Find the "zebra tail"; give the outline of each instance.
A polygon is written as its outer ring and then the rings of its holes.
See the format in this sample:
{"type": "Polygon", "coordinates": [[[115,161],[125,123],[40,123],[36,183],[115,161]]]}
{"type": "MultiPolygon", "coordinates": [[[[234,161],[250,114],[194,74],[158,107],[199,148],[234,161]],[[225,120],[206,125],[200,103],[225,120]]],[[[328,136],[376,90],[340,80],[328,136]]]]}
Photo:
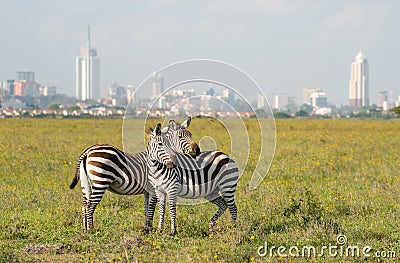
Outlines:
{"type": "Polygon", "coordinates": [[[74,188],[77,184],[79,180],[80,176],[80,165],[83,160],[84,164],[84,168],[86,171],[86,164],[87,152],[88,152],[87,150],[83,153],[82,153],[76,165],[75,174],[75,175],[71,184],[70,185],[70,189],[74,189],[74,188]]]}

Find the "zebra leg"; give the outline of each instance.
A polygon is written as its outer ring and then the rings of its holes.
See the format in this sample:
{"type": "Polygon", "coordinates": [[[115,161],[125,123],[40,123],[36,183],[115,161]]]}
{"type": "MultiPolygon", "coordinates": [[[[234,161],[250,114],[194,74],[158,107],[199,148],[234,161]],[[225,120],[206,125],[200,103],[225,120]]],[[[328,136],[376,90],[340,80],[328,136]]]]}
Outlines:
{"type": "Polygon", "coordinates": [[[83,220],[83,224],[84,232],[87,232],[92,230],[94,226],[93,222],[94,214],[96,208],[98,204],[101,200],[105,192],[105,188],[104,190],[103,188],[98,190],[96,189],[92,189],[92,193],[91,193],[89,198],[88,199],[84,192],[84,195],[82,209],[83,220]]]}
{"type": "Polygon", "coordinates": [[[144,229],[146,232],[149,231],[148,213],[149,194],[147,191],[144,195],[144,204],[145,214],[144,229]]]}
{"type": "Polygon", "coordinates": [[[169,202],[169,208],[171,224],[171,234],[173,237],[176,233],[177,235],[176,226],[176,212],[177,194],[175,193],[170,193],[168,194],[169,202]]]}
{"type": "Polygon", "coordinates": [[[99,189],[93,189],[93,192],[89,201],[87,205],[86,215],[87,223],[87,227],[88,231],[93,230],[94,225],[93,223],[94,213],[96,208],[98,204],[101,200],[105,192],[105,189],[103,188],[99,189]]]}
{"type": "Polygon", "coordinates": [[[87,177],[85,169],[81,169],[80,172],[81,185],[83,198],[82,208],[83,224],[83,231],[86,232],[89,230],[89,217],[88,219],[90,201],[92,193],[92,189],[89,183],[89,181],[87,177]]]}
{"type": "Polygon", "coordinates": [[[91,231],[93,228],[93,216],[95,208],[97,204],[95,204],[93,205],[90,200],[85,200],[84,198],[82,207],[83,225],[83,231],[86,232],[91,231]]]}
{"type": "Polygon", "coordinates": [[[233,222],[235,223],[237,219],[237,207],[234,200],[234,195],[229,195],[225,194],[227,195],[223,195],[223,197],[229,209],[232,219],[233,222]]]}
{"type": "Polygon", "coordinates": [[[162,232],[164,224],[164,219],[165,209],[166,201],[165,194],[158,192],[157,191],[158,206],[159,212],[159,216],[158,231],[161,232],[162,232]]]}
{"type": "Polygon", "coordinates": [[[86,197],[83,197],[82,210],[83,226],[83,232],[85,232],[85,234],[88,230],[88,224],[87,215],[88,205],[88,201],[84,198],[86,197]]]}
{"type": "Polygon", "coordinates": [[[89,202],[86,213],[87,225],[87,231],[89,231],[93,230],[94,226],[93,222],[94,214],[95,209],[98,203],[99,202],[89,202]]]}
{"type": "MultiPolygon", "coordinates": [[[[147,194],[147,204],[146,213],[145,226],[144,228],[147,232],[152,230],[152,224],[154,215],[155,207],[157,203],[157,197],[153,194],[147,194]]],[[[146,201],[146,193],[145,195],[145,203],[146,201]]]]}
{"type": "Polygon", "coordinates": [[[235,224],[237,220],[237,207],[234,201],[234,199],[232,204],[228,204],[229,210],[231,214],[232,220],[235,224]]]}
{"type": "Polygon", "coordinates": [[[220,196],[217,197],[217,198],[210,200],[209,201],[219,207],[217,211],[210,220],[209,223],[209,231],[212,232],[215,230],[213,229],[218,219],[224,212],[227,208],[227,205],[224,199],[220,196]]]}

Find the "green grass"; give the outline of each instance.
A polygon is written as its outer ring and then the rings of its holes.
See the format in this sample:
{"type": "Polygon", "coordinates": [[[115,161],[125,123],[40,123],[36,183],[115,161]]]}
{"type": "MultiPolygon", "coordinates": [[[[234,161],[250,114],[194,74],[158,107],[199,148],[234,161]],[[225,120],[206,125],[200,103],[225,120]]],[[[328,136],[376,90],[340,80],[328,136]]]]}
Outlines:
{"type": "MultiPolygon", "coordinates": [[[[0,262],[22,261],[27,262],[248,262],[302,261],[307,263],[311,258],[281,258],[276,255],[263,257],[257,256],[257,249],[267,241],[269,246],[298,246],[313,245],[318,248],[330,243],[334,245],[338,234],[346,235],[348,245],[369,246],[378,251],[395,251],[398,259],[400,255],[400,182],[399,178],[400,158],[400,121],[336,120],[278,120],[277,125],[277,146],[275,158],[268,175],[255,191],[250,191],[246,188],[250,175],[250,171],[256,164],[256,152],[252,152],[245,174],[239,181],[236,197],[239,211],[239,223],[235,226],[231,223],[229,213],[225,213],[217,224],[216,233],[210,236],[208,232],[208,221],[217,208],[208,203],[195,206],[178,206],[178,235],[172,238],[168,233],[169,226],[168,215],[164,233],[143,234],[143,196],[123,196],[107,193],[95,211],[95,230],[87,234],[82,233],[81,218],[81,194],[79,189],[70,190],[68,186],[72,180],[76,160],[85,148],[97,143],[108,143],[122,148],[121,136],[122,120],[0,119],[0,262]]],[[[212,127],[205,125],[206,120],[195,119],[190,129],[197,140],[211,131],[212,127]]],[[[222,132],[216,139],[219,148],[228,151],[229,147],[226,134],[222,132]]],[[[356,260],[343,257],[326,257],[311,259],[317,261],[356,260]]],[[[245,123],[250,129],[255,127],[255,122],[250,120],[245,123]]],[[[251,146],[257,143],[256,138],[251,135],[251,146]]],[[[379,259],[359,257],[358,261],[379,259]]]]}

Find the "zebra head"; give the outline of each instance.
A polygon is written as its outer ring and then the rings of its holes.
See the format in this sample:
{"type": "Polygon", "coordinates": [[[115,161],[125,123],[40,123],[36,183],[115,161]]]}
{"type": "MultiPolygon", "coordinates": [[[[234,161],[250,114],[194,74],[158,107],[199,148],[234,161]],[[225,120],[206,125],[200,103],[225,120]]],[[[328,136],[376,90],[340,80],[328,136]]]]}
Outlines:
{"type": "Polygon", "coordinates": [[[200,148],[197,143],[193,140],[191,132],[186,129],[190,126],[191,120],[191,116],[181,124],[179,124],[173,120],[170,120],[168,127],[164,128],[163,132],[168,140],[173,150],[180,153],[189,155],[195,157],[200,154],[200,148]]]}
{"type": "Polygon", "coordinates": [[[167,141],[165,137],[161,133],[161,123],[158,123],[154,129],[152,129],[148,132],[149,140],[147,147],[147,151],[148,159],[154,164],[159,163],[163,164],[167,166],[167,168],[171,168],[175,167],[176,162],[176,158],[175,154],[171,148],[167,145],[167,141]]]}

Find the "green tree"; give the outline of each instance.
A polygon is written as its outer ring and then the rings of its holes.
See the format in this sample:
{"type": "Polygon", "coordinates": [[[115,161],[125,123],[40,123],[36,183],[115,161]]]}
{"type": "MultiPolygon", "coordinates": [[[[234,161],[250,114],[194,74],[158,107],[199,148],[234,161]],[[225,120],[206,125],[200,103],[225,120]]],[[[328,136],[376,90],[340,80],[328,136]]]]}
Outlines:
{"type": "Polygon", "coordinates": [[[294,114],[298,117],[304,117],[308,116],[308,115],[307,111],[303,110],[301,110],[295,113],[297,114],[294,114]]]}
{"type": "Polygon", "coordinates": [[[75,105],[71,106],[70,105],[69,110],[81,110],[81,108],[79,106],[75,105]]]}
{"type": "Polygon", "coordinates": [[[396,106],[398,107],[391,108],[390,111],[391,112],[396,116],[400,116],[400,106],[396,106]]]}
{"type": "Polygon", "coordinates": [[[255,111],[258,117],[268,117],[268,116],[265,110],[263,109],[256,109],[255,111]]]}
{"type": "Polygon", "coordinates": [[[275,114],[274,112],[274,117],[280,119],[287,119],[292,117],[288,114],[284,112],[276,112],[275,114]]]}
{"type": "Polygon", "coordinates": [[[308,104],[304,104],[300,107],[300,111],[304,111],[309,114],[313,111],[313,106],[312,106],[308,104]]]}
{"type": "Polygon", "coordinates": [[[48,108],[52,110],[55,110],[60,109],[60,104],[58,103],[54,103],[50,105],[49,106],[48,108]]]}

